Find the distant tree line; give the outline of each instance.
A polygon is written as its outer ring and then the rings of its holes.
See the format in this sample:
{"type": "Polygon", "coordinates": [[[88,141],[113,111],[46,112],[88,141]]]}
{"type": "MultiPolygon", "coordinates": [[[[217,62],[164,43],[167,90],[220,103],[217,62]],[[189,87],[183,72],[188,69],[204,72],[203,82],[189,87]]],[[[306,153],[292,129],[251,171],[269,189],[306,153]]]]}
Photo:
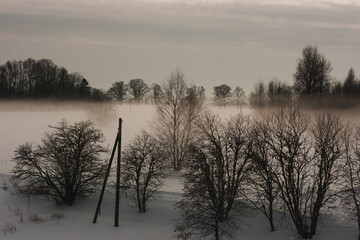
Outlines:
{"type": "Polygon", "coordinates": [[[293,101],[297,101],[301,104],[310,105],[345,106],[350,106],[357,103],[356,99],[360,99],[360,79],[356,78],[353,68],[350,69],[344,82],[335,81],[330,75],[333,68],[329,60],[327,60],[323,54],[321,54],[316,46],[306,46],[302,51],[301,57],[298,59],[295,73],[293,74],[294,82],[293,86],[287,84],[276,79],[273,79],[266,84],[262,82],[258,82],[249,97],[249,101],[252,106],[258,106],[262,107],[269,106],[277,106],[291,103],[293,101]]]}
{"type": "Polygon", "coordinates": [[[213,93],[214,97],[213,99],[215,103],[219,105],[224,106],[228,104],[234,105],[235,104],[238,106],[245,104],[246,100],[246,96],[244,90],[239,86],[237,86],[234,90],[229,86],[225,84],[221,84],[223,85],[215,86],[213,89],[213,93]]]}
{"type": "Polygon", "coordinates": [[[127,101],[139,103],[145,101],[147,101],[146,97],[148,93],[152,91],[152,88],[147,85],[142,79],[137,78],[129,81],[128,85],[124,81],[120,81],[113,83],[107,92],[107,94],[110,98],[119,102],[123,102],[127,101]]]}
{"type": "MultiPolygon", "coordinates": [[[[80,73],[70,73],[63,67],[59,67],[48,59],[35,60],[30,58],[24,61],[8,61],[0,67],[0,99],[41,99],[45,98],[71,100],[77,99],[102,101],[114,100],[118,102],[150,103],[158,105],[165,92],[164,86],[154,83],[150,85],[140,78],[131,79],[128,83],[121,81],[114,82],[109,89],[105,91],[91,87],[86,79],[80,73]]],[[[232,105],[240,106],[248,103],[252,106],[261,107],[287,105],[295,101],[305,104],[315,104],[333,106],[356,105],[360,96],[360,79],[355,75],[355,71],[351,67],[344,82],[336,81],[331,77],[332,66],[330,62],[324,55],[320,53],[317,46],[309,46],[304,47],[298,60],[296,69],[293,75],[294,82],[292,86],[275,78],[266,83],[259,81],[247,98],[242,87],[236,86],[233,90],[228,84],[223,84],[213,87],[212,98],[214,103],[221,106],[232,105]]],[[[205,89],[200,86],[203,96],[205,96],[205,89]]]]}
{"type": "Polygon", "coordinates": [[[275,78],[270,81],[266,84],[260,81],[261,82],[256,83],[255,87],[253,91],[250,95],[249,101],[252,106],[259,106],[263,107],[268,106],[282,106],[289,103],[292,98],[293,94],[293,88],[287,84],[275,78]]]}
{"type": "Polygon", "coordinates": [[[93,88],[90,86],[88,81],[79,73],[69,73],[67,69],[58,66],[48,59],[35,60],[30,58],[23,61],[8,61],[3,65],[0,66],[0,99],[46,99],[73,100],[77,99],[86,100],[95,100],[104,99],[106,96],[101,90],[93,88]]]}

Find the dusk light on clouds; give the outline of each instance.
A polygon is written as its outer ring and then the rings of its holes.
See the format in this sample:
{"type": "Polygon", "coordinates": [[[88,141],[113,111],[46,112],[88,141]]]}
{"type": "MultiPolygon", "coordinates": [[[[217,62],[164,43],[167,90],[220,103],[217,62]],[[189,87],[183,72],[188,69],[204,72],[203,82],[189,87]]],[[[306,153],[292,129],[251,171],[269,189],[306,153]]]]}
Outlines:
{"type": "Polygon", "coordinates": [[[162,82],[175,67],[182,69],[189,80],[210,90],[216,84],[225,83],[232,86],[241,85],[248,94],[258,80],[267,81],[274,77],[289,83],[293,82],[293,73],[302,48],[309,44],[318,46],[334,66],[333,77],[342,82],[351,66],[356,72],[360,72],[360,14],[360,1],[342,1],[338,0],[320,1],[262,0],[248,1],[222,0],[172,0],[78,1],[64,0],[60,1],[36,0],[19,1],[1,0],[0,5],[0,60],[2,64],[9,60],[18,60],[32,57],[37,59],[48,58],[70,70],[82,73],[93,86],[106,89],[115,81],[127,81],[133,78],[142,78],[148,82],[162,82]]]}

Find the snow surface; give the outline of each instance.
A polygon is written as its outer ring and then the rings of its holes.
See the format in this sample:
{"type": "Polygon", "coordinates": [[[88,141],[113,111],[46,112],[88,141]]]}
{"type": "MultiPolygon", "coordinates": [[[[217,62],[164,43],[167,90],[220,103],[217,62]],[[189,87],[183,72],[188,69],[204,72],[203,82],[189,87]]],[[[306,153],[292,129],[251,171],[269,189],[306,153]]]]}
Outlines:
{"type": "MultiPolygon", "coordinates": [[[[135,134],[139,133],[143,129],[148,129],[149,124],[155,113],[154,107],[150,105],[122,105],[110,107],[84,105],[80,107],[71,105],[63,106],[45,104],[39,108],[29,107],[31,105],[6,107],[0,104],[0,239],[68,240],[75,239],[99,239],[148,240],[174,239],[174,226],[178,217],[178,212],[173,205],[181,199],[182,188],[179,173],[169,172],[164,185],[159,192],[156,200],[149,201],[148,210],[145,214],[140,214],[132,202],[124,198],[120,201],[120,224],[118,228],[113,227],[114,219],[114,192],[112,186],[108,187],[103,201],[101,214],[98,219],[98,223],[94,224],[92,222],[98,198],[98,194],[86,199],[79,199],[72,207],[56,205],[42,197],[28,197],[18,194],[9,183],[10,172],[13,166],[11,160],[14,150],[19,144],[27,142],[39,143],[45,132],[51,130],[46,126],[55,124],[64,118],[71,122],[90,119],[96,121],[96,127],[103,130],[107,140],[106,145],[112,146],[117,130],[117,117],[123,117],[123,147],[127,144],[135,134]],[[3,231],[12,225],[17,227],[15,232],[3,231]],[[58,221],[53,216],[53,214],[64,214],[58,221]],[[35,215],[43,221],[35,221],[30,217],[35,215]]],[[[240,230],[236,234],[235,239],[251,240],[256,239],[277,239],[282,240],[299,238],[290,220],[281,218],[280,214],[276,214],[277,230],[270,234],[267,220],[261,213],[246,206],[241,214],[240,230]]],[[[345,219],[341,212],[334,211],[322,215],[319,224],[318,232],[314,239],[343,239],[357,239],[358,230],[355,224],[345,219]]],[[[211,109],[225,117],[240,111],[237,107],[218,108],[211,109]]],[[[250,109],[241,109],[246,113],[251,113],[250,109]]]]}

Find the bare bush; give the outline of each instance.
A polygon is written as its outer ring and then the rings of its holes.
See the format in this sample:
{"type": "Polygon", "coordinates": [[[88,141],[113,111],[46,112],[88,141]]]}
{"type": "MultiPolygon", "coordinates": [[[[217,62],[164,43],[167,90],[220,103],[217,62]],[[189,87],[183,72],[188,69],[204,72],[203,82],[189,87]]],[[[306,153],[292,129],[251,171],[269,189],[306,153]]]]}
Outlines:
{"type": "Polygon", "coordinates": [[[99,155],[107,150],[99,144],[104,142],[104,137],[101,131],[94,128],[94,124],[89,121],[82,121],[70,126],[64,119],[56,126],[49,126],[55,131],[46,134],[42,141],[42,145],[35,146],[29,143],[21,145],[16,149],[14,160],[16,164],[13,170],[14,178],[22,180],[20,184],[21,191],[28,194],[39,194],[48,196],[56,201],[71,205],[77,197],[86,197],[95,191],[102,178],[105,166],[99,155]]]}
{"type": "Polygon", "coordinates": [[[128,188],[132,188],[134,190],[134,194],[132,195],[140,213],[145,213],[148,200],[152,197],[156,190],[161,186],[165,171],[165,160],[161,144],[145,131],[142,131],[141,135],[137,135],[133,141],[128,145],[124,151],[123,156],[124,161],[123,172],[122,174],[124,183],[128,188]]]}
{"type": "Polygon", "coordinates": [[[360,128],[357,128],[354,136],[346,138],[346,160],[345,165],[343,169],[344,179],[343,183],[342,196],[343,206],[351,219],[356,221],[358,225],[359,233],[358,239],[360,239],[360,128]]]}
{"type": "Polygon", "coordinates": [[[279,189],[278,188],[275,180],[274,171],[274,163],[275,159],[271,153],[270,145],[266,143],[266,135],[270,130],[267,125],[259,121],[255,125],[251,132],[253,140],[253,143],[251,147],[251,167],[249,176],[246,181],[248,183],[246,187],[245,196],[253,205],[257,209],[263,213],[267,218],[269,222],[271,232],[275,230],[273,215],[274,215],[274,205],[276,202],[279,189]]]}
{"type": "Polygon", "coordinates": [[[331,200],[334,195],[332,191],[329,191],[339,177],[339,164],[345,149],[344,137],[348,131],[340,118],[331,113],[325,113],[316,115],[312,126],[308,117],[295,108],[290,108],[281,111],[266,119],[266,123],[270,130],[267,136],[267,141],[275,158],[274,174],[280,193],[281,198],[284,202],[300,236],[303,238],[311,238],[315,235],[320,212],[324,205],[331,200]]]}
{"type": "Polygon", "coordinates": [[[6,238],[7,233],[12,233],[16,231],[17,230],[17,226],[15,224],[11,223],[6,223],[3,228],[4,238],[6,238]]]}
{"type": "Polygon", "coordinates": [[[53,213],[51,216],[51,218],[56,220],[57,221],[57,225],[61,224],[60,223],[60,219],[64,217],[64,214],[60,212],[55,212],[57,213],[53,213]]]}
{"type": "Polygon", "coordinates": [[[28,216],[28,220],[32,222],[38,222],[40,223],[45,221],[46,220],[42,217],[34,213],[33,213],[28,216]]]}
{"type": "Polygon", "coordinates": [[[13,209],[14,215],[19,217],[19,222],[22,223],[23,223],[24,218],[23,217],[23,211],[17,207],[15,207],[14,211],[13,209]]]}
{"type": "Polygon", "coordinates": [[[190,149],[190,158],[186,162],[186,170],[184,174],[184,189],[183,200],[177,203],[177,207],[180,211],[180,218],[176,226],[177,237],[181,239],[199,239],[211,236],[219,240],[221,236],[226,237],[231,237],[233,230],[237,228],[237,217],[240,204],[238,197],[247,173],[250,154],[249,149],[251,142],[249,138],[250,118],[240,115],[238,115],[224,124],[219,118],[209,113],[199,125],[200,133],[195,145],[194,143],[190,149]]]}

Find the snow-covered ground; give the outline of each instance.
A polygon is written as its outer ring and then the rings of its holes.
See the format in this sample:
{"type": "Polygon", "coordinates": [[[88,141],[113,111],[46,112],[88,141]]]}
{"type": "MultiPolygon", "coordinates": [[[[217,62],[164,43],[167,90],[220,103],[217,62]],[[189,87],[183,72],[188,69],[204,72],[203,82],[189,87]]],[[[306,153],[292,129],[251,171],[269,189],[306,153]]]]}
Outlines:
{"type": "MultiPolygon", "coordinates": [[[[46,104],[39,108],[24,106],[16,106],[6,107],[0,105],[0,239],[68,240],[73,239],[121,239],[125,240],[140,239],[158,240],[163,239],[174,239],[174,227],[178,214],[173,205],[180,200],[182,189],[179,174],[170,172],[165,181],[165,185],[161,189],[156,200],[150,201],[148,211],[144,214],[138,214],[137,209],[131,201],[121,198],[120,209],[120,224],[118,228],[113,227],[114,217],[114,193],[112,188],[108,187],[103,201],[101,214],[96,224],[92,224],[93,217],[98,198],[98,194],[83,200],[79,200],[71,207],[55,205],[42,197],[26,197],[17,193],[9,183],[10,172],[14,164],[10,160],[13,156],[14,149],[20,144],[29,141],[39,143],[45,131],[49,131],[47,126],[55,124],[64,118],[71,122],[89,119],[96,121],[96,126],[104,131],[109,147],[113,144],[117,129],[117,118],[123,117],[123,147],[137,133],[148,128],[148,123],[153,117],[155,113],[154,107],[150,105],[141,106],[133,105],[123,105],[111,107],[93,106],[85,105],[80,107],[46,104]],[[60,217],[59,222],[56,217],[60,217]]],[[[290,220],[284,219],[277,215],[277,230],[270,234],[266,218],[258,212],[247,207],[242,213],[240,225],[241,229],[237,233],[235,239],[243,239],[247,240],[258,239],[299,239],[290,220]]],[[[357,228],[355,224],[345,219],[341,214],[335,211],[331,214],[324,214],[319,223],[318,233],[314,239],[357,239],[357,228]]],[[[218,107],[214,111],[225,117],[240,110],[236,108],[222,108],[218,107]]],[[[241,109],[246,113],[250,113],[250,109],[241,109]]]]}
{"type": "MultiPolygon", "coordinates": [[[[120,206],[120,219],[118,228],[113,227],[114,221],[114,191],[109,187],[104,198],[100,215],[96,224],[92,223],[98,196],[94,196],[84,200],[77,200],[73,207],[55,205],[41,197],[33,197],[29,199],[24,196],[12,193],[11,188],[7,190],[0,188],[0,220],[1,232],[0,239],[55,240],[95,239],[150,240],[175,239],[173,230],[179,213],[174,208],[174,204],[181,199],[181,187],[179,183],[179,178],[176,174],[168,176],[167,183],[161,190],[156,200],[150,201],[148,211],[143,214],[139,214],[132,201],[121,199],[120,206]],[[4,233],[4,226],[15,225],[17,231],[4,233]],[[58,221],[53,215],[63,215],[58,221]],[[38,217],[41,221],[34,220],[34,213],[38,217]]],[[[242,214],[240,225],[241,229],[237,233],[235,239],[253,240],[258,239],[271,239],[276,240],[299,239],[290,221],[282,220],[277,215],[277,229],[274,233],[269,232],[268,222],[264,216],[257,211],[246,208],[242,214]]],[[[324,240],[349,239],[357,239],[357,229],[355,225],[345,221],[339,221],[334,218],[337,216],[325,215],[320,220],[318,232],[314,239],[324,240]]],[[[0,181],[2,187],[7,180],[8,175],[0,174],[0,181]]]]}

